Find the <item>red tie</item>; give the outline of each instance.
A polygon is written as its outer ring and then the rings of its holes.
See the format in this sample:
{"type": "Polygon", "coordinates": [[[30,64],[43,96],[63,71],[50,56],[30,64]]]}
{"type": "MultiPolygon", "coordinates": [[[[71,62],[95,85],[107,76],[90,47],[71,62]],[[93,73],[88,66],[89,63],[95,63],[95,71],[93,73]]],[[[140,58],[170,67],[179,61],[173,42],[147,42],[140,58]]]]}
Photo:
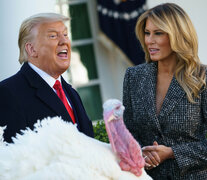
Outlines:
{"type": "Polygon", "coordinates": [[[56,91],[58,96],[61,100],[65,106],[71,118],[73,123],[75,124],[75,119],[74,114],[72,109],[68,103],[67,99],[66,98],[65,94],[62,88],[61,84],[59,80],[56,80],[56,81],[53,87],[56,91]]]}

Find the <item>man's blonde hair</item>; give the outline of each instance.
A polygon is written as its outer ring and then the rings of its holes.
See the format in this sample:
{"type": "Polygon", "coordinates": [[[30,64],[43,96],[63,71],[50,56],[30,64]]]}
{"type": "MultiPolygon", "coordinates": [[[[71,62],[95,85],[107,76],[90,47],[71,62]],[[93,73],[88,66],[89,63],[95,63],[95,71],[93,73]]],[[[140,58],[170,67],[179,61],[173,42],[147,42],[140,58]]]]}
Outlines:
{"type": "Polygon", "coordinates": [[[61,14],[51,13],[41,13],[32,16],[23,21],[20,28],[19,33],[18,43],[20,51],[19,60],[20,64],[21,64],[28,61],[28,56],[26,51],[25,48],[26,43],[32,40],[33,36],[33,35],[32,31],[34,27],[40,24],[47,22],[51,22],[62,21],[63,23],[66,21],[70,20],[70,18],[62,15],[61,14]]]}
{"type": "Polygon", "coordinates": [[[194,27],[189,17],[183,9],[177,5],[173,3],[164,3],[148,10],[141,15],[138,20],[135,28],[136,34],[144,50],[145,54],[145,58],[148,63],[152,61],[149,53],[145,43],[145,28],[147,19],[150,19],[153,23],[157,27],[168,34],[172,51],[176,53],[177,61],[177,65],[175,75],[175,77],[186,93],[189,101],[194,103],[194,97],[198,97],[199,92],[202,87],[206,85],[205,79],[206,81],[205,69],[203,65],[201,65],[200,60],[198,56],[198,44],[197,35],[194,27]]]}

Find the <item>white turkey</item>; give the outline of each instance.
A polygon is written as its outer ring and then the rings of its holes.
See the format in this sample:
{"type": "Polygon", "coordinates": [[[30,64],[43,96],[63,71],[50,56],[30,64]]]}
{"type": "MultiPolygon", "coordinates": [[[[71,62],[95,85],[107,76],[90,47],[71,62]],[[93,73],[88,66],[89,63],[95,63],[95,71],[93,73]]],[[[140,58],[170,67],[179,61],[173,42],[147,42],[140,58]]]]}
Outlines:
{"type": "MultiPolygon", "coordinates": [[[[139,172],[138,176],[134,175],[134,170],[129,169],[130,172],[121,170],[119,163],[122,159],[118,150],[117,156],[113,151],[110,144],[104,143],[89,137],[78,131],[75,125],[66,122],[57,116],[53,118],[47,118],[37,122],[34,126],[34,130],[26,129],[22,135],[17,134],[17,136],[13,139],[14,143],[6,145],[2,143],[0,147],[0,180],[52,180],[149,180],[151,179],[146,173],[142,167],[139,172]]],[[[103,112],[109,112],[110,107],[106,106],[108,110],[103,112]]],[[[1,127],[0,132],[4,130],[1,127]]],[[[110,141],[112,141],[110,135],[109,137],[110,141]]],[[[113,109],[111,109],[114,113],[113,109]]]]}

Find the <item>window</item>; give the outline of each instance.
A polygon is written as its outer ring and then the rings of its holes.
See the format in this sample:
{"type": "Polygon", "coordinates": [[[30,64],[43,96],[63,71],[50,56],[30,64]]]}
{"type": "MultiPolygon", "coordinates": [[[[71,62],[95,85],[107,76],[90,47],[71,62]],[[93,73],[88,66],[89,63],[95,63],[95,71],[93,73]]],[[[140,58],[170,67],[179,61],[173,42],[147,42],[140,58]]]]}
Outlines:
{"type": "Polygon", "coordinates": [[[96,62],[97,62],[96,58],[96,54],[94,48],[94,39],[91,27],[89,8],[88,7],[91,0],[57,0],[56,7],[56,12],[62,14],[71,18],[70,24],[67,24],[69,31],[69,36],[71,40],[72,49],[71,58],[71,65],[67,72],[64,74],[64,78],[69,81],[78,92],[82,99],[83,103],[88,115],[91,120],[97,120],[102,119],[102,97],[100,85],[100,80],[97,68],[96,62]]]}

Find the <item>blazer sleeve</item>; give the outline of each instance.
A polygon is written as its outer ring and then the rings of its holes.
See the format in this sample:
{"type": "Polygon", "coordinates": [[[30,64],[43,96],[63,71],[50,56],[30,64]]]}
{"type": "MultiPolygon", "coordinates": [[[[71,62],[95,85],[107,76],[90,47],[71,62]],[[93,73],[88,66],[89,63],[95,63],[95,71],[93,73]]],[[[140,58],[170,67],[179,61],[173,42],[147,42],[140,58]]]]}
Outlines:
{"type": "Polygon", "coordinates": [[[16,135],[16,133],[19,133],[20,129],[25,126],[25,120],[23,116],[19,107],[20,107],[15,97],[11,92],[10,89],[7,88],[3,86],[0,86],[0,126],[6,126],[6,129],[4,133],[4,140],[8,142],[12,142],[11,137],[12,137],[16,135]]]}
{"type": "Polygon", "coordinates": [[[129,93],[130,85],[130,74],[129,69],[127,69],[125,74],[123,86],[123,104],[125,108],[124,115],[124,121],[126,125],[130,131],[131,133],[131,129],[130,122],[132,122],[133,116],[132,110],[130,97],[129,93]]]}
{"type": "Polygon", "coordinates": [[[176,160],[180,169],[181,169],[181,173],[185,173],[187,171],[199,168],[201,170],[207,166],[207,141],[206,137],[207,127],[207,90],[205,87],[205,89],[201,94],[201,119],[202,117],[201,122],[199,133],[198,131],[200,137],[200,141],[190,142],[192,143],[187,143],[176,145],[172,147],[174,154],[176,160]]]}

